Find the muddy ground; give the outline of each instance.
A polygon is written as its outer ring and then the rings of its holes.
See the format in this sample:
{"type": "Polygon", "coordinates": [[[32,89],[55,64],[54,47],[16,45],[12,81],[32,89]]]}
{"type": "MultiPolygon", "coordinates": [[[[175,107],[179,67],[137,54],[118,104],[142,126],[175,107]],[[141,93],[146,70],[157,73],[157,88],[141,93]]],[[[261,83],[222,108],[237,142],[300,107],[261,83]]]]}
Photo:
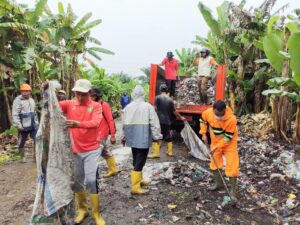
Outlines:
{"type": "MultiPolygon", "coordinates": [[[[256,188],[256,193],[251,192],[243,181],[249,169],[245,166],[252,162],[241,163],[241,170],[244,175],[240,179],[238,196],[239,200],[238,206],[221,208],[221,204],[225,195],[225,191],[213,192],[206,191],[210,180],[208,173],[200,179],[192,179],[193,182],[188,185],[181,183],[173,185],[167,179],[158,179],[158,183],[150,185],[150,195],[140,196],[131,196],[130,191],[130,179],[129,174],[131,167],[131,160],[129,156],[117,164],[121,171],[116,177],[101,180],[101,210],[107,225],[130,225],[149,224],[153,225],[182,224],[190,225],[207,224],[248,224],[255,225],[284,224],[284,218],[291,218],[300,214],[300,207],[284,211],[284,203],[290,193],[295,193],[299,201],[299,190],[293,180],[270,180],[266,172],[268,168],[262,168],[254,175],[249,175],[256,188]],[[277,198],[279,203],[274,206],[267,207],[260,203],[268,197],[277,198]],[[169,209],[168,204],[176,205],[176,209],[169,209]]],[[[36,165],[29,155],[27,162],[14,161],[0,167],[0,225],[23,225],[27,223],[30,216],[34,199],[36,183],[36,165]]],[[[161,158],[157,160],[148,160],[148,164],[155,162],[176,162],[180,159],[183,164],[201,165],[208,170],[208,164],[191,157],[183,143],[179,140],[174,143],[174,157],[165,156],[166,144],[162,145],[161,158]]],[[[91,219],[87,218],[83,225],[94,224],[91,219]]],[[[300,223],[291,219],[287,224],[291,225],[300,223]]],[[[240,154],[242,159],[246,149],[241,148],[240,154]]],[[[106,167],[103,161],[100,170],[105,171],[106,167]]],[[[114,148],[122,148],[121,144],[114,148]]],[[[254,168],[257,162],[253,162],[254,168]]]]}

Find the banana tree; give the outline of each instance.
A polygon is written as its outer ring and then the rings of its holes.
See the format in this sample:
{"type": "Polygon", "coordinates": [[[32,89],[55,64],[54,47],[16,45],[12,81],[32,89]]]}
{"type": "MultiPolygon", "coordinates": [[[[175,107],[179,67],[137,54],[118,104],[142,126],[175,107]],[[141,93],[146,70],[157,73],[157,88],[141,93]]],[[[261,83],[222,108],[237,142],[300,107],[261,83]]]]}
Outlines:
{"type": "Polygon", "coordinates": [[[264,48],[267,56],[271,64],[276,71],[281,74],[281,78],[272,79],[268,81],[268,85],[273,88],[264,92],[263,94],[272,96],[272,105],[273,127],[278,137],[288,139],[292,129],[291,125],[292,103],[297,104],[297,109],[294,133],[293,137],[296,143],[300,143],[300,87],[300,51],[299,53],[300,45],[300,18],[289,16],[290,21],[286,22],[283,28],[276,27],[277,16],[271,19],[268,25],[268,32],[263,40],[264,48]]]}
{"type": "Polygon", "coordinates": [[[179,67],[178,72],[180,76],[192,76],[197,71],[197,67],[193,65],[193,62],[196,56],[196,52],[189,48],[188,49],[184,48],[179,51],[180,50],[175,50],[177,57],[178,55],[179,63],[179,67]]]}
{"type": "Polygon", "coordinates": [[[260,94],[265,78],[261,76],[259,79],[254,78],[256,71],[261,70],[261,64],[256,64],[255,61],[264,58],[263,50],[255,46],[258,45],[260,38],[264,33],[266,29],[265,23],[269,20],[271,10],[275,2],[274,0],[266,0],[260,7],[250,10],[244,9],[245,1],[241,1],[239,5],[232,3],[224,2],[221,6],[217,7],[217,11],[218,19],[214,18],[210,10],[204,4],[200,2],[198,6],[200,11],[210,30],[206,38],[202,38],[197,35],[194,42],[211,49],[212,54],[216,59],[219,64],[226,64],[228,77],[228,86],[227,93],[230,99],[231,106],[237,106],[235,110],[237,114],[247,113],[250,107],[246,104],[252,89],[255,94],[254,103],[256,112],[261,110],[262,97],[260,94]]]}
{"type": "Polygon", "coordinates": [[[60,79],[64,89],[66,89],[68,95],[69,95],[71,88],[75,81],[80,75],[79,60],[78,56],[82,55],[83,59],[85,60],[93,66],[95,66],[95,62],[90,57],[90,55],[97,60],[102,60],[98,53],[110,54],[114,53],[101,47],[101,42],[97,39],[90,36],[91,30],[92,29],[101,23],[101,19],[89,22],[89,20],[93,14],[89,13],[86,14],[78,20],[72,9],[71,4],[68,4],[66,11],[61,1],[58,5],[58,14],[54,15],[48,8],[46,12],[55,25],[52,29],[48,27],[48,31],[44,33],[44,38],[58,44],[61,51],[60,54],[53,56],[57,59],[60,70],[60,79]]]}
{"type": "MultiPolygon", "coordinates": [[[[66,13],[61,2],[59,5],[59,14],[53,14],[46,4],[48,0],[40,0],[36,1],[35,8],[29,9],[25,6],[17,4],[13,1],[3,0],[0,3],[0,49],[1,53],[0,60],[0,64],[10,68],[12,72],[1,71],[5,86],[2,89],[0,98],[5,97],[9,100],[1,102],[0,108],[5,108],[2,102],[9,102],[6,108],[11,106],[16,93],[14,90],[23,82],[29,82],[33,88],[38,88],[40,80],[55,78],[61,80],[64,88],[69,93],[74,80],[81,75],[78,67],[79,55],[92,64],[96,64],[87,56],[90,55],[98,60],[101,59],[98,53],[112,54],[110,51],[100,47],[101,43],[90,35],[91,29],[101,23],[101,20],[88,22],[91,16],[90,12],[78,20],[69,4],[66,13]]],[[[34,95],[35,99],[38,96],[34,95]]],[[[4,128],[8,127],[5,124],[4,128]]]]}

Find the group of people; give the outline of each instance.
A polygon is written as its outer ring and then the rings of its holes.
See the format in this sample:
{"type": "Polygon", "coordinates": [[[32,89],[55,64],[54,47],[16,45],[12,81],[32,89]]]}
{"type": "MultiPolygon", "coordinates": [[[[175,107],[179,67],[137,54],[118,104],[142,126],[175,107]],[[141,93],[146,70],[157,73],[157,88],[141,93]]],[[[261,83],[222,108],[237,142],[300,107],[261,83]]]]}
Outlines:
{"type": "MultiPolygon", "coordinates": [[[[107,161],[108,171],[103,177],[110,177],[116,175],[118,171],[115,158],[109,150],[108,145],[116,143],[116,129],[109,103],[103,101],[101,90],[92,87],[91,83],[85,79],[78,79],[72,89],[75,99],[67,100],[65,91],[59,91],[57,95],[61,109],[66,117],[66,126],[70,132],[72,150],[74,157],[74,166],[75,182],[74,189],[77,206],[77,211],[74,221],[80,224],[88,215],[87,196],[89,196],[93,217],[97,225],[104,225],[105,222],[99,211],[100,199],[97,181],[98,177],[98,163],[100,155],[107,161]]],[[[132,149],[133,168],[130,173],[132,194],[145,194],[150,191],[143,186],[149,185],[152,181],[144,179],[142,171],[148,157],[154,159],[160,157],[160,148],[163,140],[167,142],[167,156],[173,156],[173,147],[171,126],[174,119],[187,120],[176,111],[172,98],[173,83],[171,82],[160,86],[160,95],[156,96],[154,107],[145,101],[145,92],[142,86],[137,85],[131,95],[132,99],[127,99],[123,109],[123,132],[126,145],[132,149]],[[148,156],[149,150],[152,145],[152,154],[148,156]]],[[[239,170],[239,159],[237,149],[237,121],[230,108],[226,106],[225,101],[216,101],[212,108],[203,112],[200,120],[201,128],[199,132],[204,142],[208,143],[207,133],[209,132],[211,143],[211,156],[210,168],[213,172],[214,182],[210,190],[217,190],[223,187],[221,177],[217,170],[223,168],[223,155],[225,155],[226,161],[225,175],[229,177],[231,197],[236,201],[236,187],[239,170]]],[[[21,95],[16,98],[13,105],[13,116],[14,122],[19,131],[19,149],[22,156],[24,153],[24,145],[28,134],[34,139],[38,124],[34,101],[30,96],[32,88],[27,84],[22,84],[20,88],[21,95]]],[[[173,54],[168,53],[168,58],[162,63],[172,63],[173,54]]],[[[45,83],[42,88],[48,88],[45,83]]]]}
{"type": "MultiPolygon", "coordinates": [[[[212,67],[216,66],[217,64],[213,57],[210,55],[210,51],[204,47],[200,52],[200,55],[197,53],[193,63],[194,66],[197,66],[198,69],[196,77],[197,79],[199,91],[200,101],[205,104],[208,102],[207,91],[209,82],[213,81],[212,80],[212,67]]],[[[164,58],[160,65],[165,67],[165,76],[166,84],[170,92],[170,96],[175,96],[176,80],[180,80],[180,77],[178,73],[178,61],[174,57],[173,52],[167,52],[166,58],[164,58]]]]}

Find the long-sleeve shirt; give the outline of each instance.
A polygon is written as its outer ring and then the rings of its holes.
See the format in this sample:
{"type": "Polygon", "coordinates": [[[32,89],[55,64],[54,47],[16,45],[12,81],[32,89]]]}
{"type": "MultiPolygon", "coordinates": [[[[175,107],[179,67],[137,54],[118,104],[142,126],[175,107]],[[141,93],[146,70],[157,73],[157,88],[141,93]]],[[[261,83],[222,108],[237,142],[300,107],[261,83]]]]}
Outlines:
{"type": "Polygon", "coordinates": [[[70,100],[58,102],[64,114],[66,114],[67,120],[72,120],[79,121],[80,125],[80,128],[69,128],[71,140],[72,149],[74,153],[79,153],[94,150],[99,148],[100,142],[100,131],[99,127],[102,119],[102,108],[100,104],[89,99],[87,103],[83,105],[77,100],[70,100]]]}
{"type": "Polygon", "coordinates": [[[201,128],[199,133],[202,135],[207,133],[208,124],[209,126],[210,135],[212,143],[211,144],[212,148],[222,148],[222,149],[226,148],[230,145],[231,146],[236,146],[236,145],[238,138],[237,120],[235,116],[233,115],[232,110],[228,107],[227,106],[225,114],[221,121],[216,119],[212,108],[206,110],[202,113],[200,121],[200,128],[201,128]]]}
{"type": "Polygon", "coordinates": [[[27,98],[22,97],[22,95],[18,95],[20,96],[16,97],[13,103],[12,114],[14,127],[15,126],[18,128],[22,128],[26,131],[27,130],[32,130],[37,128],[38,126],[38,119],[36,113],[36,108],[34,100],[31,98],[25,99],[27,98]]]}
{"type": "Polygon", "coordinates": [[[102,107],[103,115],[103,119],[101,120],[100,127],[100,138],[103,139],[107,138],[109,134],[113,136],[115,136],[116,131],[115,126],[115,124],[111,110],[110,105],[106,102],[101,99],[100,98],[99,102],[102,107]]]}

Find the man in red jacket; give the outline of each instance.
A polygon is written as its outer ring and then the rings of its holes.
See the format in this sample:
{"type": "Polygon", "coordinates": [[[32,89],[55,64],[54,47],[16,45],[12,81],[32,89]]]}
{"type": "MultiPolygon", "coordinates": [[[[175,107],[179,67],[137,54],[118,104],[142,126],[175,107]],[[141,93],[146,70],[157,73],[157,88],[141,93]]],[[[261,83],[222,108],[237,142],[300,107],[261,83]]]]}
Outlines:
{"type": "Polygon", "coordinates": [[[102,176],[106,178],[108,177],[115,176],[118,172],[116,165],[115,157],[113,155],[110,150],[109,151],[107,144],[109,134],[110,136],[110,143],[115,145],[116,141],[115,136],[116,132],[115,125],[110,106],[107,102],[103,101],[102,96],[100,89],[96,88],[92,88],[91,97],[93,101],[99,102],[102,107],[102,111],[103,117],[100,124],[100,134],[101,142],[104,146],[104,148],[101,155],[106,161],[108,166],[108,172],[102,176]]]}

